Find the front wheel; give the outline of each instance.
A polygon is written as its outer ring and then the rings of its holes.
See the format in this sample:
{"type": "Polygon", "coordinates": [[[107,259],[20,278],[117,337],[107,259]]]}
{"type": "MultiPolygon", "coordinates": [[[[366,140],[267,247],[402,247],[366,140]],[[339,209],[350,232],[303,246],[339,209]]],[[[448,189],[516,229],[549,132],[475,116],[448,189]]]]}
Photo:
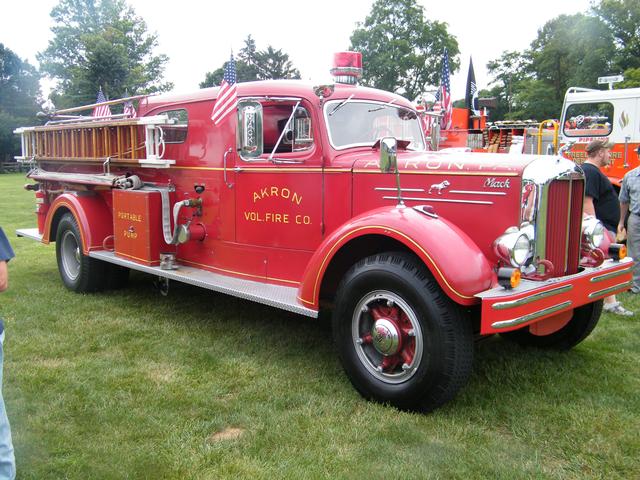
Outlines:
{"type": "Polygon", "coordinates": [[[473,340],[471,324],[463,315],[460,308],[445,296],[425,266],[413,256],[403,253],[386,253],[368,257],[351,268],[338,289],[333,320],[334,337],[344,369],[355,388],[366,398],[409,410],[430,411],[451,400],[468,379],[472,364],[473,340]]]}
{"type": "Polygon", "coordinates": [[[105,267],[104,263],[89,257],[83,254],[80,229],[74,216],[70,213],[65,213],[59,221],[56,237],[56,253],[58,268],[63,282],[68,289],[80,293],[100,290],[104,287],[105,275],[105,267]]]}

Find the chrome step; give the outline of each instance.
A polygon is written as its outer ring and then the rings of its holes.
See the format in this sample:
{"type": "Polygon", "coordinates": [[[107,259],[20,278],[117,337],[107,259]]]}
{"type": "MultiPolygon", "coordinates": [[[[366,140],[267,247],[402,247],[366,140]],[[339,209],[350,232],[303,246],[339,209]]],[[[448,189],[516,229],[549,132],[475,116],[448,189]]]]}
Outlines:
{"type": "Polygon", "coordinates": [[[17,229],[15,234],[19,237],[23,237],[27,238],[41,242],[42,240],[42,235],[39,233],[38,228],[27,228],[23,229],[17,229]]]}
{"type": "Polygon", "coordinates": [[[219,274],[196,268],[178,264],[176,270],[164,270],[159,267],[142,265],[116,256],[113,252],[101,251],[94,251],[89,253],[90,257],[119,265],[143,272],[192,285],[264,304],[306,316],[317,318],[319,312],[300,305],[297,299],[298,288],[274,285],[219,274]]]}

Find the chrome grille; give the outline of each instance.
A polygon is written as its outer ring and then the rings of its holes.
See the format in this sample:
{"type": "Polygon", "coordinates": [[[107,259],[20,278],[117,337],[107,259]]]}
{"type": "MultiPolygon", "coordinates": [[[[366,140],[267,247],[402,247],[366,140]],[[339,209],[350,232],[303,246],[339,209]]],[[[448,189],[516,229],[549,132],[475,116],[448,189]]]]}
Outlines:
{"type": "Polygon", "coordinates": [[[545,235],[546,253],[545,258],[553,264],[554,268],[553,276],[560,276],[577,273],[580,253],[581,225],[584,183],[582,179],[570,179],[555,180],[549,185],[547,208],[547,222],[545,235]]]}
{"type": "Polygon", "coordinates": [[[577,273],[579,268],[584,190],[584,173],[575,163],[562,157],[538,157],[528,164],[523,173],[521,224],[531,224],[535,228],[532,264],[536,267],[536,275],[550,275],[556,277],[577,273]],[[553,272],[549,271],[547,261],[553,265],[553,272]]]}

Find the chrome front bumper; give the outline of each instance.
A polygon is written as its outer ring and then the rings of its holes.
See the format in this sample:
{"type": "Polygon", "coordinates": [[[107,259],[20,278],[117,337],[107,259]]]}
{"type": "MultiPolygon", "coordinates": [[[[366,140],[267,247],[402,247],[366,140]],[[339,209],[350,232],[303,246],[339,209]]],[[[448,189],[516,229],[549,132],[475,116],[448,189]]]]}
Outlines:
{"type": "Polygon", "coordinates": [[[481,299],[481,334],[497,333],[516,329],[598,300],[610,295],[628,290],[632,284],[632,269],[634,262],[630,257],[619,261],[608,260],[598,267],[585,269],[577,274],[540,281],[523,280],[517,288],[510,290],[498,287],[480,293],[475,296],[481,299]]]}

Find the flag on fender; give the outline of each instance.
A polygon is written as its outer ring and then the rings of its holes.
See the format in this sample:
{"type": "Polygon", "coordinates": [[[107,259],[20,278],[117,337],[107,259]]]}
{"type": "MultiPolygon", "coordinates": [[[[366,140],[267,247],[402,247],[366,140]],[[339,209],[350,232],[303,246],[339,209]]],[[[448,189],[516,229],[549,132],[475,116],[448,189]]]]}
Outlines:
{"type": "MultiPolygon", "coordinates": [[[[95,117],[105,117],[111,115],[111,111],[109,105],[99,105],[94,108],[92,116],[95,117]]],[[[96,103],[102,103],[107,101],[107,100],[100,86],[97,96],[96,103]]]]}
{"type": "Polygon", "coordinates": [[[223,79],[221,83],[217,98],[212,111],[211,116],[214,125],[218,125],[227,115],[236,109],[237,105],[236,67],[232,53],[230,59],[225,66],[223,79]]]}
{"type": "Polygon", "coordinates": [[[441,76],[441,83],[439,93],[439,97],[442,107],[443,115],[441,127],[444,129],[450,129],[452,121],[452,108],[450,86],[450,79],[449,58],[448,51],[445,47],[443,58],[441,76]]]}

